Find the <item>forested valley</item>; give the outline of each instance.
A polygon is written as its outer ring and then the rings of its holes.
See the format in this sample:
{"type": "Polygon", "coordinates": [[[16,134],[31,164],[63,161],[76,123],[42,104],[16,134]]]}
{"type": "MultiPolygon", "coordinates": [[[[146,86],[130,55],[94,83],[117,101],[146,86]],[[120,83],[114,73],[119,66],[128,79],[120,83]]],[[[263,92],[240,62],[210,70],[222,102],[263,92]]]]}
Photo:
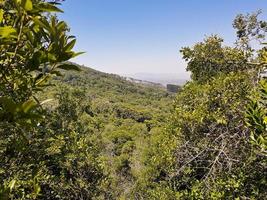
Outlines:
{"type": "Polygon", "coordinates": [[[26,0],[0,0],[0,193],[0,200],[31,199],[58,200],[63,199],[144,200],[207,199],[266,199],[267,193],[267,83],[266,79],[267,51],[266,40],[267,22],[261,19],[261,10],[248,14],[238,14],[232,23],[236,33],[236,42],[230,46],[225,45],[223,38],[212,34],[193,46],[181,48],[180,52],[187,63],[187,69],[191,74],[191,79],[176,93],[169,92],[163,87],[131,82],[117,75],[100,72],[86,66],[81,66],[69,61],[82,53],[72,51],[77,39],[70,35],[67,23],[58,19],[56,13],[64,12],[59,8],[60,1],[26,0]]]}

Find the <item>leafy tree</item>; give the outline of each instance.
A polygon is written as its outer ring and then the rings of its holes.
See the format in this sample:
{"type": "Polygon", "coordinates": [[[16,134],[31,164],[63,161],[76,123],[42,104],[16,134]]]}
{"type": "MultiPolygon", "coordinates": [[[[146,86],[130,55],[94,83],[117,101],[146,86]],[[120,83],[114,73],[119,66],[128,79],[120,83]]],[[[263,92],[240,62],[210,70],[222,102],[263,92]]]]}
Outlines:
{"type": "Polygon", "coordinates": [[[233,26],[236,30],[237,38],[235,47],[225,46],[223,44],[223,39],[215,35],[208,37],[202,42],[198,43],[191,48],[187,47],[182,48],[180,52],[183,54],[183,58],[188,62],[187,70],[191,72],[191,79],[197,81],[204,82],[217,75],[221,73],[225,73],[241,71],[253,70],[257,71],[259,70],[255,65],[251,64],[258,60],[255,48],[255,41],[262,42],[266,36],[267,30],[267,22],[259,19],[259,15],[261,14],[261,10],[251,14],[244,15],[242,14],[237,15],[233,22],[233,26]]]}
{"type": "Polygon", "coordinates": [[[255,49],[251,46],[253,45],[252,43],[256,41],[260,42],[264,41],[267,31],[267,22],[262,20],[259,20],[259,15],[263,12],[260,10],[256,12],[251,14],[245,14],[247,15],[241,14],[237,15],[233,22],[233,27],[236,29],[237,39],[236,43],[238,47],[239,47],[248,53],[252,53],[255,49]]]}
{"type": "Polygon", "coordinates": [[[265,128],[265,85],[261,85],[261,95],[256,95],[255,100],[251,104],[249,99],[254,93],[254,89],[259,79],[258,73],[264,70],[265,48],[256,55],[253,54],[257,51],[250,46],[251,39],[263,39],[265,34],[265,22],[257,19],[259,13],[249,15],[238,15],[234,22],[234,26],[238,31],[238,46],[233,48],[222,46],[223,40],[216,36],[212,36],[190,48],[184,48],[180,51],[188,62],[187,69],[192,72],[193,81],[185,85],[182,90],[177,96],[170,126],[170,132],[178,136],[180,142],[175,154],[176,160],[175,172],[168,175],[170,181],[166,181],[175,195],[183,199],[217,199],[240,198],[252,198],[261,199],[266,196],[266,192],[262,189],[266,183],[266,159],[262,154],[256,154],[250,143],[249,134],[254,142],[264,153],[266,132],[265,128]],[[246,107],[250,103],[247,112],[246,107]],[[247,128],[246,120],[250,129],[247,128]]]}
{"type": "Polygon", "coordinates": [[[56,7],[56,3],[49,3],[41,1],[23,0],[25,1],[13,0],[6,1],[2,1],[0,5],[1,13],[0,23],[1,53],[1,80],[0,85],[2,93],[2,99],[10,98],[10,101],[14,101],[16,103],[23,103],[31,97],[33,92],[38,90],[45,86],[46,80],[53,74],[58,74],[57,69],[79,69],[75,66],[63,62],[77,55],[72,49],[76,41],[73,36],[67,36],[68,29],[69,30],[65,22],[57,20],[57,18],[51,14],[47,15],[46,13],[57,12],[63,12],[58,8],[56,7]]]}
{"type": "Polygon", "coordinates": [[[195,81],[204,82],[222,73],[228,74],[229,72],[245,71],[254,67],[248,64],[249,57],[241,50],[237,48],[227,47],[229,46],[223,46],[223,39],[217,36],[218,35],[214,35],[207,38],[202,42],[198,43],[191,48],[187,47],[182,48],[181,53],[183,54],[183,58],[188,62],[187,66],[187,70],[191,72],[191,78],[195,81]]]}
{"type": "Polygon", "coordinates": [[[44,162],[46,159],[46,135],[49,131],[40,125],[44,116],[42,104],[35,96],[37,91],[41,90],[47,86],[47,80],[53,75],[59,75],[58,69],[73,69],[78,70],[77,66],[64,62],[77,55],[72,49],[75,43],[75,38],[67,34],[69,29],[64,21],[59,21],[52,13],[62,11],[57,7],[58,3],[38,0],[8,0],[6,1],[0,0],[0,92],[0,160],[1,158],[0,171],[1,175],[0,182],[0,195],[2,199],[36,199],[42,192],[44,186],[39,183],[49,181],[49,176],[44,162]]]}

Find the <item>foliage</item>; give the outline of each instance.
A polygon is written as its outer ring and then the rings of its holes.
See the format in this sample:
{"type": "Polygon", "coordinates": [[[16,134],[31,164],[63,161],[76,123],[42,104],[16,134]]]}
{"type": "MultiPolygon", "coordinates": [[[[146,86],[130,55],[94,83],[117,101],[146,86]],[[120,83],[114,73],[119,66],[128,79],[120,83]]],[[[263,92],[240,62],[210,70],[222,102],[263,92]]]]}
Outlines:
{"type": "MultiPolygon", "coordinates": [[[[185,85],[177,95],[174,104],[174,108],[167,126],[167,135],[171,135],[176,140],[175,144],[167,154],[173,160],[169,166],[169,170],[165,170],[163,174],[158,174],[162,168],[150,163],[145,169],[153,168],[152,174],[158,175],[156,179],[144,180],[137,183],[134,199],[234,199],[264,199],[267,192],[263,189],[266,185],[266,157],[261,154],[255,154],[255,150],[250,141],[250,135],[257,130],[265,116],[265,106],[262,99],[257,103],[259,108],[246,111],[247,106],[257,84],[259,71],[262,71],[262,65],[255,62],[265,57],[265,49],[260,51],[256,58],[253,54],[254,49],[223,46],[223,40],[216,35],[207,38],[204,42],[198,43],[191,48],[187,47],[181,50],[185,59],[188,63],[187,70],[191,71],[193,80],[185,85]],[[246,117],[250,121],[251,131],[247,128],[246,117]],[[250,112],[249,119],[246,112],[250,112]]],[[[248,37],[254,36],[258,38],[264,38],[264,31],[257,29],[258,24],[263,23],[252,17],[244,22],[248,29],[248,37]]],[[[265,133],[265,128],[261,127],[260,131],[265,133]]],[[[151,152],[157,152],[154,148],[151,152]]],[[[165,142],[160,142],[159,146],[165,142]]],[[[165,165],[163,169],[168,169],[165,165]]]]}
{"type": "Polygon", "coordinates": [[[53,74],[57,74],[58,73],[57,69],[64,68],[64,69],[73,68],[73,66],[63,62],[78,55],[72,51],[75,41],[74,37],[67,35],[68,28],[65,22],[57,20],[56,16],[45,14],[48,12],[63,12],[56,7],[55,3],[49,3],[41,1],[33,1],[29,0],[25,1],[9,0],[1,3],[1,11],[2,13],[0,33],[1,41],[1,81],[0,83],[2,94],[1,96],[7,96],[16,102],[23,102],[31,96],[33,92],[38,90],[45,86],[45,81],[53,74]]]}
{"type": "MultiPolygon", "coordinates": [[[[167,117],[170,112],[173,96],[160,87],[154,87],[132,83],[118,76],[103,73],[87,68],[82,68],[83,73],[75,72],[63,72],[64,76],[51,81],[52,85],[44,94],[39,94],[39,99],[51,98],[56,97],[59,108],[55,107],[55,103],[47,102],[46,107],[53,112],[59,109],[63,112],[58,123],[66,124],[66,121],[70,121],[71,127],[79,121],[84,123],[81,127],[87,127],[89,136],[99,151],[92,150],[97,154],[98,165],[102,174],[97,186],[100,192],[98,198],[109,199],[123,198],[127,199],[131,198],[132,191],[135,190],[135,183],[144,176],[150,180],[150,176],[154,174],[155,170],[147,173],[143,166],[154,162],[149,152],[153,145],[153,156],[158,157],[156,166],[161,166],[163,171],[168,165],[167,161],[172,157],[162,159],[168,155],[169,139],[165,139],[165,134],[161,133],[163,129],[161,128],[167,121],[167,117]],[[162,152],[158,147],[163,139],[167,142],[161,147],[167,150],[162,152]],[[78,112],[70,111],[75,108],[78,112]],[[63,96],[65,100],[60,100],[63,96]]],[[[66,134],[72,130],[67,128],[66,134]]],[[[173,145],[176,141],[172,138],[173,145]]]]}
{"type": "Polygon", "coordinates": [[[249,14],[243,15],[245,14],[238,14],[234,20],[233,22],[233,26],[236,30],[237,38],[236,44],[241,48],[247,52],[251,51],[255,51],[254,50],[252,46],[253,41],[257,41],[261,42],[264,41],[267,30],[267,25],[266,21],[260,20],[259,21],[259,16],[262,12],[263,11],[259,10],[257,12],[249,14]]]}
{"type": "MultiPolygon", "coordinates": [[[[244,122],[245,110],[249,95],[253,87],[250,74],[242,73],[232,73],[228,75],[220,76],[209,82],[204,84],[192,83],[188,84],[181,93],[177,96],[171,129],[175,133],[180,133],[179,140],[183,143],[179,146],[176,154],[177,160],[176,172],[171,175],[170,180],[175,190],[182,190],[187,195],[191,196],[194,191],[194,187],[201,196],[196,198],[208,199],[212,197],[213,193],[223,195],[219,198],[227,198],[227,195],[234,195],[232,192],[224,193],[224,187],[218,184],[218,180],[222,179],[222,184],[226,184],[233,177],[237,177],[236,173],[246,160],[249,160],[250,145],[247,139],[248,133],[244,122]]],[[[234,184],[229,186],[229,191],[235,190],[237,197],[242,195],[247,186],[243,185],[242,190],[238,190],[234,184]]]]}
{"type": "MultiPolygon", "coordinates": [[[[266,111],[267,103],[266,104],[267,96],[267,82],[265,77],[261,78],[258,84],[257,91],[256,95],[254,95],[254,100],[253,98],[248,106],[247,113],[247,123],[249,127],[251,130],[251,140],[254,145],[259,148],[261,153],[263,153],[266,157],[267,153],[266,151],[267,149],[267,142],[266,125],[267,121],[266,120],[266,115],[267,115],[266,111]]],[[[263,73],[261,76],[264,76],[264,73],[266,69],[267,58],[266,55],[267,51],[265,46],[260,52],[260,56],[259,57],[260,63],[259,63],[262,69],[263,73]]]]}
{"type": "Polygon", "coordinates": [[[53,74],[57,75],[60,69],[77,69],[79,68],[64,62],[77,55],[72,49],[75,43],[74,37],[67,34],[68,30],[66,23],[57,19],[51,12],[63,12],[57,7],[57,3],[53,3],[36,0],[9,0],[7,1],[0,1],[0,78],[0,141],[0,156],[1,160],[0,169],[1,176],[0,181],[0,195],[2,199],[35,199],[39,197],[47,182],[53,179],[49,171],[46,149],[49,148],[49,128],[41,125],[44,121],[44,111],[39,100],[33,95],[37,92],[47,87],[47,81],[53,74]]]}
{"type": "Polygon", "coordinates": [[[0,199],[162,199],[266,199],[266,96],[267,92],[265,79],[258,84],[259,73],[265,69],[266,61],[266,47],[257,52],[250,45],[251,39],[264,39],[266,30],[266,22],[258,20],[258,13],[250,15],[238,15],[233,24],[237,31],[237,46],[233,47],[223,45],[223,39],[214,34],[192,47],[186,47],[181,50],[184,58],[188,63],[187,70],[192,72],[192,80],[178,90],[176,97],[161,87],[132,83],[121,77],[96,71],[67,61],[79,54],[72,52],[76,39],[68,34],[69,29],[65,22],[59,21],[53,12],[62,12],[58,7],[58,1],[49,2],[41,0],[0,0],[0,143],[0,199]]]}
{"type": "Polygon", "coordinates": [[[260,83],[259,92],[259,99],[256,101],[252,101],[249,105],[247,111],[247,120],[248,126],[252,129],[251,136],[251,140],[254,145],[258,146],[261,151],[265,154],[267,154],[267,134],[266,129],[267,119],[266,114],[267,116],[266,109],[267,106],[266,102],[267,88],[267,84],[266,80],[262,80],[260,83]]]}
{"type": "Polygon", "coordinates": [[[181,53],[183,54],[183,58],[188,61],[187,70],[191,72],[191,76],[192,80],[202,82],[209,80],[214,77],[215,77],[221,73],[225,73],[227,74],[231,72],[245,71],[254,67],[248,64],[249,57],[241,50],[237,48],[227,47],[222,45],[223,39],[215,35],[206,38],[203,42],[198,43],[191,48],[187,47],[182,48],[181,53]]]}

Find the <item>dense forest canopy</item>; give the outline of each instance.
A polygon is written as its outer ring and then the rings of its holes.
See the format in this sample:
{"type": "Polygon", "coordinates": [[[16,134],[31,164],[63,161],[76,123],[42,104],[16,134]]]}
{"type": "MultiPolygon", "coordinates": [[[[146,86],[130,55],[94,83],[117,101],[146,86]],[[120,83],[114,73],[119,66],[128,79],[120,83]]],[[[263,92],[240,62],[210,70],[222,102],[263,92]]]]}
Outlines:
{"type": "Polygon", "coordinates": [[[147,85],[130,82],[120,76],[103,73],[68,61],[79,54],[72,50],[76,41],[75,37],[70,35],[67,23],[58,19],[55,13],[64,12],[59,9],[60,1],[26,0],[0,0],[0,199],[134,199],[138,200],[147,199],[266,199],[267,155],[267,83],[264,76],[267,63],[267,48],[264,42],[267,30],[267,22],[259,19],[260,11],[250,14],[240,14],[233,20],[233,27],[236,31],[236,43],[227,47],[220,36],[212,35],[191,47],[185,47],[180,50],[187,64],[187,70],[191,72],[191,80],[178,90],[177,94],[167,92],[164,88],[154,85],[147,85]]]}

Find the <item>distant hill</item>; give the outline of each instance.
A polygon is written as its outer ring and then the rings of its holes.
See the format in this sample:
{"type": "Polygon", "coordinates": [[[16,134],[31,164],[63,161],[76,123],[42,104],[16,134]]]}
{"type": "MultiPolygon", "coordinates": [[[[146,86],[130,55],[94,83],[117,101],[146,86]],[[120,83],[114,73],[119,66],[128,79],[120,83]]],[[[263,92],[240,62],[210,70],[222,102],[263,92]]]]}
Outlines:
{"type": "Polygon", "coordinates": [[[135,73],[137,74],[132,74],[122,75],[130,79],[130,78],[140,80],[147,82],[158,83],[163,85],[164,86],[168,85],[166,84],[184,85],[189,79],[190,81],[190,75],[186,73],[180,74],[163,73],[159,74],[155,73],[135,73]]]}
{"type": "Polygon", "coordinates": [[[157,83],[149,81],[137,79],[129,77],[125,77],[126,80],[134,83],[139,83],[140,84],[153,86],[158,87],[163,87],[165,86],[160,83],[157,83]]]}
{"type": "MultiPolygon", "coordinates": [[[[62,71],[63,77],[55,77],[51,84],[57,86],[55,87],[49,88],[44,98],[50,97],[51,99],[58,91],[62,91],[61,87],[76,88],[83,91],[93,103],[100,102],[104,104],[108,103],[112,107],[120,105],[128,106],[132,107],[136,110],[154,110],[156,113],[161,111],[167,109],[169,110],[170,106],[166,106],[171,104],[174,94],[167,92],[167,89],[160,84],[150,83],[141,81],[141,82],[131,80],[127,80],[127,78],[118,75],[101,72],[88,67],[82,66],[78,66],[82,69],[78,72],[76,71],[62,71]]],[[[54,104],[53,102],[50,104],[54,104]]]]}
{"type": "Polygon", "coordinates": [[[84,86],[91,88],[99,89],[103,90],[103,89],[107,90],[111,89],[120,92],[135,93],[135,92],[139,93],[150,92],[165,95],[166,89],[162,84],[155,82],[150,81],[131,78],[126,77],[115,74],[107,73],[96,70],[89,67],[77,65],[82,70],[79,72],[73,71],[69,71],[63,72],[64,74],[63,78],[57,77],[56,79],[71,83],[72,85],[76,85],[76,84],[84,86]]]}

